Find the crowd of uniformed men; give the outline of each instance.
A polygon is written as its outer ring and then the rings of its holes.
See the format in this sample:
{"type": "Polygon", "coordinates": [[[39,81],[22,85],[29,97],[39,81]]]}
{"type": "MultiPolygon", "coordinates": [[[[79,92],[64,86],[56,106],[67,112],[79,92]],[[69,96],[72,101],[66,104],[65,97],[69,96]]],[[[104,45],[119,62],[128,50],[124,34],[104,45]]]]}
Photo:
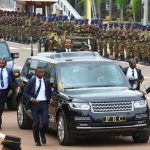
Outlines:
{"type": "Polygon", "coordinates": [[[150,66],[150,25],[145,25],[138,23],[134,23],[126,22],[128,23],[118,22],[114,22],[104,23],[102,18],[96,18],[91,20],[91,24],[88,23],[88,19],[79,19],[71,18],[70,20],[65,16],[61,15],[57,16],[54,14],[47,17],[43,16],[39,14],[35,15],[36,14],[28,14],[24,12],[14,12],[4,11],[0,10],[0,37],[10,41],[28,44],[31,40],[31,35],[34,42],[38,42],[41,37],[46,37],[49,43],[48,50],[52,51],[58,48],[62,47],[63,37],[70,35],[89,36],[97,38],[97,51],[102,55],[107,57],[110,56],[114,56],[114,59],[127,60],[132,57],[137,59],[138,61],[143,63],[150,66]]]}

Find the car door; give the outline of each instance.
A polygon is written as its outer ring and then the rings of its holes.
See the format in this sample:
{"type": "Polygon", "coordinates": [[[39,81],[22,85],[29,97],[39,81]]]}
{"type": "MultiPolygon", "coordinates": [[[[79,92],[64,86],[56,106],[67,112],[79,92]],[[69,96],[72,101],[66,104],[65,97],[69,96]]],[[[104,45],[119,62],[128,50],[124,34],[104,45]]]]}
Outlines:
{"type": "Polygon", "coordinates": [[[52,97],[49,105],[49,118],[50,116],[49,121],[49,127],[54,130],[56,129],[55,118],[56,110],[57,106],[55,102],[56,96],[55,97],[56,93],[55,95],[56,91],[56,77],[55,64],[49,64],[45,69],[45,76],[49,78],[50,80],[52,91],[53,95],[52,93],[52,97]]]}

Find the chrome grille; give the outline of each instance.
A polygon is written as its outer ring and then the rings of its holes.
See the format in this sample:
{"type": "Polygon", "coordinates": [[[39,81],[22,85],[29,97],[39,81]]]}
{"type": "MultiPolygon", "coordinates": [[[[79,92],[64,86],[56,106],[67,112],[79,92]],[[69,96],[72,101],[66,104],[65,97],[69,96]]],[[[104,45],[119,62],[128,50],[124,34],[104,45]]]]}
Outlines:
{"type": "Polygon", "coordinates": [[[110,101],[112,102],[93,102],[91,103],[92,111],[95,112],[115,112],[124,111],[124,112],[128,111],[132,111],[133,105],[132,106],[132,101],[112,101],[114,102],[110,101]]]}

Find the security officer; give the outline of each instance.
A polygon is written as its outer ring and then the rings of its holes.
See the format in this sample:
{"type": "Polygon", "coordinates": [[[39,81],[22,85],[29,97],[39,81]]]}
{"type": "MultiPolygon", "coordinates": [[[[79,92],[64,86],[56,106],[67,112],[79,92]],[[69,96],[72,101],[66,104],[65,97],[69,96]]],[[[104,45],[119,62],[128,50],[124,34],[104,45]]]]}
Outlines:
{"type": "Polygon", "coordinates": [[[50,80],[44,77],[44,70],[42,67],[38,66],[36,69],[35,74],[28,82],[24,89],[24,92],[23,92],[26,102],[30,103],[30,108],[32,113],[33,123],[33,134],[36,145],[37,146],[41,146],[41,141],[42,142],[42,144],[46,144],[46,139],[45,134],[48,127],[49,114],[48,111],[48,104],[50,101],[52,94],[50,82],[50,80]],[[41,128],[40,125],[40,116],[41,118],[41,128]],[[40,139],[41,136],[41,140],[40,139]]]}
{"type": "Polygon", "coordinates": [[[6,69],[7,62],[6,60],[1,58],[0,61],[0,128],[1,130],[2,120],[2,114],[4,109],[5,103],[7,99],[7,95],[11,87],[13,90],[15,85],[16,86],[19,85],[13,75],[13,71],[7,68],[6,69]]]}

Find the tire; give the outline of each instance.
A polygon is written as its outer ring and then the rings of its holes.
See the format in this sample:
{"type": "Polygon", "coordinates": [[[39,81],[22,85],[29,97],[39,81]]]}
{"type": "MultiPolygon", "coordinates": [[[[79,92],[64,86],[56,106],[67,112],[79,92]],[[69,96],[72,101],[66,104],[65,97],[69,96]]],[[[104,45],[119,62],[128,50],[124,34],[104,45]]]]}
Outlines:
{"type": "Polygon", "coordinates": [[[74,141],[68,130],[68,129],[65,117],[63,114],[64,113],[59,113],[57,120],[57,133],[58,139],[60,144],[63,145],[68,146],[66,145],[71,145],[75,142],[74,141]]]}
{"type": "Polygon", "coordinates": [[[32,127],[32,121],[28,116],[26,112],[24,107],[23,106],[22,102],[21,101],[18,103],[17,112],[17,120],[19,128],[24,129],[31,129],[32,127]]]}
{"type": "Polygon", "coordinates": [[[149,134],[147,133],[139,135],[133,135],[132,137],[134,142],[137,143],[148,143],[149,139],[149,134]]]}
{"type": "Polygon", "coordinates": [[[16,96],[15,94],[11,94],[9,98],[8,96],[6,103],[7,105],[7,109],[10,110],[16,110],[17,109],[17,105],[16,96]]]}

